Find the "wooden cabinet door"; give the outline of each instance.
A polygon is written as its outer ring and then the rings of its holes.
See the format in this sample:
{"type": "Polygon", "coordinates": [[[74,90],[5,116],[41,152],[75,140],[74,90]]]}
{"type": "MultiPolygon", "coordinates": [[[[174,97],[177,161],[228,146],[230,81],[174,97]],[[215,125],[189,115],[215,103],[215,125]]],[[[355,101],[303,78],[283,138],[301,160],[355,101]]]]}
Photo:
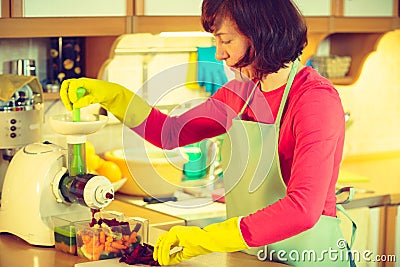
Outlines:
{"type": "Polygon", "coordinates": [[[387,207],[386,214],[386,229],[385,250],[383,255],[385,262],[385,266],[390,267],[400,267],[400,259],[399,261],[400,253],[400,205],[391,205],[387,207]]]}
{"type": "Polygon", "coordinates": [[[393,14],[398,12],[394,10],[394,0],[378,0],[380,1],[374,0],[343,0],[343,15],[347,17],[391,17],[395,15],[393,14]]]}
{"type": "Polygon", "coordinates": [[[0,18],[8,18],[10,15],[10,0],[0,0],[0,18]]]}
{"type": "Polygon", "coordinates": [[[294,0],[294,1],[304,16],[330,16],[331,14],[331,0],[321,0],[317,1],[313,0],[294,0]]]}
{"type": "MultiPolygon", "coordinates": [[[[355,241],[351,250],[357,267],[376,267],[380,266],[377,261],[373,261],[377,255],[381,255],[384,253],[385,231],[385,207],[377,207],[373,208],[365,207],[349,209],[347,211],[357,225],[357,233],[356,231],[355,241]]],[[[341,227],[345,238],[350,244],[352,229],[352,223],[340,212],[338,212],[338,217],[342,220],[341,227]]]]}
{"type": "Polygon", "coordinates": [[[201,8],[202,0],[167,0],[169,1],[164,0],[160,1],[161,0],[139,0],[141,6],[144,10],[137,10],[137,15],[154,16],[201,16],[201,8]]]}
{"type": "Polygon", "coordinates": [[[69,1],[61,0],[11,0],[11,17],[27,17],[25,18],[35,17],[112,17],[127,16],[132,14],[133,10],[133,0],[83,0],[67,0],[69,1]]]}

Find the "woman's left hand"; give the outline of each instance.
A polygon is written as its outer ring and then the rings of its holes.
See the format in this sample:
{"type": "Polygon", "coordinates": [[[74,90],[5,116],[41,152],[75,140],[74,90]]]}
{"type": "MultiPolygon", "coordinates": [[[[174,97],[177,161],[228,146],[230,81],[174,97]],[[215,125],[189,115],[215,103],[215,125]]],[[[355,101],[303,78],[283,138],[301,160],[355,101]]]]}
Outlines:
{"type": "Polygon", "coordinates": [[[230,252],[242,250],[248,248],[242,237],[239,227],[239,221],[238,217],[234,217],[223,222],[212,224],[202,228],[195,226],[174,226],[166,233],[160,236],[157,241],[155,246],[153,255],[154,259],[158,261],[160,265],[172,265],[199,255],[206,254],[213,252],[230,252]],[[170,255],[171,249],[176,247],[180,247],[182,249],[170,255]]]}

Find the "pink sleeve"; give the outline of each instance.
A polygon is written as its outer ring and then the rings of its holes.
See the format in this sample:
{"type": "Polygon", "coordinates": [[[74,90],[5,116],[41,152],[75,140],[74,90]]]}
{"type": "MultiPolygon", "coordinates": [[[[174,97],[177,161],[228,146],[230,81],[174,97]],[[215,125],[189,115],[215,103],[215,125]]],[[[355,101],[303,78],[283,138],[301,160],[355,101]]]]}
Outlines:
{"type": "MultiPolygon", "coordinates": [[[[342,151],[344,134],[344,116],[339,97],[334,93],[320,92],[326,90],[313,90],[303,95],[292,108],[288,108],[285,120],[289,120],[288,124],[282,126],[280,135],[279,154],[286,154],[287,151],[281,151],[288,148],[282,145],[289,137],[293,139],[293,160],[287,181],[287,193],[284,198],[242,219],[240,223],[241,232],[247,244],[252,247],[270,244],[298,234],[310,228],[317,222],[324,210],[327,201],[333,202],[329,204],[334,208],[334,193],[342,151]]],[[[286,168],[288,166],[280,166],[286,168]]]]}
{"type": "Polygon", "coordinates": [[[200,141],[206,138],[217,136],[226,132],[231,125],[232,119],[237,115],[237,111],[240,104],[237,97],[229,90],[225,88],[221,88],[211,97],[201,104],[178,116],[169,116],[153,108],[147,119],[140,125],[131,129],[151,143],[159,147],[166,149],[171,149],[200,141]],[[236,108],[231,108],[231,106],[236,106],[236,108]]]}

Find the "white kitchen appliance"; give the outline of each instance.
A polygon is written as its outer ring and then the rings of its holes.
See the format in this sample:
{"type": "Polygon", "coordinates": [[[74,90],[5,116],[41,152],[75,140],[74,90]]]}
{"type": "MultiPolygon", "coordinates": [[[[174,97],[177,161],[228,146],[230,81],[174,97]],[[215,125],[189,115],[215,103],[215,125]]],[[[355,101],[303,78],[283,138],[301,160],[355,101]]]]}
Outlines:
{"type": "Polygon", "coordinates": [[[114,196],[114,189],[107,177],[84,173],[73,175],[68,171],[73,163],[70,158],[77,151],[73,147],[80,146],[80,156],[85,164],[85,147],[86,135],[95,132],[106,124],[107,116],[91,115],[83,118],[81,122],[73,122],[71,114],[50,116],[50,124],[56,132],[67,135],[68,149],[47,142],[41,143],[34,143],[26,145],[15,154],[10,163],[4,181],[0,212],[0,233],[5,232],[13,234],[34,245],[49,246],[54,245],[54,237],[51,217],[72,213],[85,213],[105,207],[111,202],[114,196]]]}
{"type": "Polygon", "coordinates": [[[0,200],[2,193],[2,187],[6,171],[10,161],[18,149],[29,143],[37,142],[41,140],[41,136],[43,117],[43,92],[40,83],[36,77],[11,74],[1,74],[0,77],[0,200]]]}

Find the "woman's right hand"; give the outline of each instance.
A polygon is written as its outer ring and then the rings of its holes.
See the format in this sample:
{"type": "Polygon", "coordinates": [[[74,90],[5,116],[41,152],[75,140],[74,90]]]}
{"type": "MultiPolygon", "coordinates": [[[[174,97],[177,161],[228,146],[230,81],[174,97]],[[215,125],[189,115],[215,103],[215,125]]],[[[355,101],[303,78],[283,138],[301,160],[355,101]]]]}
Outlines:
{"type": "MultiPolygon", "coordinates": [[[[61,86],[60,91],[60,96],[62,101],[64,105],[68,110],[72,110],[72,107],[81,108],[87,106],[91,104],[97,103],[101,104],[104,108],[108,110],[112,106],[112,102],[123,90],[128,90],[123,87],[117,84],[105,81],[93,79],[85,78],[80,78],[78,79],[69,79],[64,81],[61,86]],[[77,100],[77,89],[83,87],[86,91],[85,95],[81,98],[77,100]]],[[[134,94],[129,91],[130,96],[134,94]]],[[[127,99],[130,100],[131,96],[127,99]]]]}
{"type": "Polygon", "coordinates": [[[126,125],[132,128],[138,125],[146,119],[151,110],[151,106],[141,98],[126,88],[118,84],[96,79],[84,78],[77,79],[68,79],[63,82],[60,89],[60,96],[64,105],[68,110],[72,110],[72,108],[81,108],[93,104],[98,103],[105,109],[113,114],[122,122],[126,125]],[[76,93],[78,88],[83,88],[87,91],[84,96],[78,99],[76,93]]]}

